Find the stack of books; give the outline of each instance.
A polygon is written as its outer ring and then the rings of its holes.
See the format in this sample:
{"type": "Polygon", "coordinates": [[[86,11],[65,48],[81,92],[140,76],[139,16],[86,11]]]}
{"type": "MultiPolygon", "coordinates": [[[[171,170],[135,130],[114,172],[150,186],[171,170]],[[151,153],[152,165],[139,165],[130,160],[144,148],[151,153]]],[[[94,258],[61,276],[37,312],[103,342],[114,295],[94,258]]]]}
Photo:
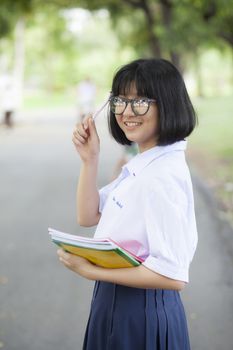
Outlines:
{"type": "Polygon", "coordinates": [[[102,267],[109,268],[125,268],[137,266],[141,265],[142,259],[123,249],[120,245],[108,238],[99,239],[89,238],[84,237],[61,232],[51,228],[48,229],[51,236],[52,241],[63,249],[68,252],[85,258],[94,264],[102,267]]]}

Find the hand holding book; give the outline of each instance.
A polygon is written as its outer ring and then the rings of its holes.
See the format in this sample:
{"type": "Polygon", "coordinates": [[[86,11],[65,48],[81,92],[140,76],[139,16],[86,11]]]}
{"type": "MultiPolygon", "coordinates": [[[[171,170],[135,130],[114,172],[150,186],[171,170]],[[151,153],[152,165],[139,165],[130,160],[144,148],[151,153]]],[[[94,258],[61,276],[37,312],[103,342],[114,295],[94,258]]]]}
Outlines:
{"type": "Polygon", "coordinates": [[[139,257],[135,256],[127,251],[121,247],[116,243],[107,238],[101,239],[96,239],[73,235],[65,233],[49,228],[49,233],[53,242],[68,252],[85,258],[94,264],[102,267],[109,268],[122,268],[138,266],[142,261],[139,257]]]}

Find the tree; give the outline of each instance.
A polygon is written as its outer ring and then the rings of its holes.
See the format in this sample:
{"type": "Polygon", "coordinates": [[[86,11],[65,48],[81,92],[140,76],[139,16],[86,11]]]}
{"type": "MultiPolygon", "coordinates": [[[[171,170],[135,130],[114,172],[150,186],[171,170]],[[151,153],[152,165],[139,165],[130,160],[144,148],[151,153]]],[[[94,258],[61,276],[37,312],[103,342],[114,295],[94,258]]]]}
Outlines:
{"type": "MultiPolygon", "coordinates": [[[[149,54],[158,57],[162,56],[171,59],[178,68],[182,69],[182,59],[186,52],[192,51],[196,53],[197,47],[216,46],[220,46],[224,42],[232,48],[233,42],[233,15],[232,10],[233,4],[232,0],[131,0],[82,0],[70,1],[68,5],[66,1],[62,0],[52,1],[59,6],[78,6],[83,7],[92,11],[103,8],[107,8],[111,15],[114,24],[123,39],[122,26],[119,28],[118,23],[122,23],[122,19],[126,18],[133,30],[126,31],[125,35],[129,34],[132,45],[139,47],[139,51],[143,50],[149,54]],[[138,44],[139,39],[143,39],[145,44],[138,44]]],[[[126,37],[121,41],[129,43],[126,37]]]]}
{"type": "MultiPolygon", "coordinates": [[[[233,47],[233,14],[231,10],[233,6],[233,0],[68,0],[49,0],[45,3],[40,0],[19,0],[16,2],[13,0],[2,0],[0,8],[7,5],[11,12],[17,14],[22,11],[28,13],[47,6],[52,6],[56,9],[78,7],[82,7],[92,11],[105,8],[110,12],[114,26],[118,29],[118,23],[124,19],[128,21],[131,27],[128,33],[132,44],[156,57],[164,56],[170,58],[179,68],[181,65],[181,58],[187,50],[195,50],[196,46],[215,45],[221,45],[221,41],[233,47]],[[144,43],[138,43],[138,38],[143,39],[144,43]]],[[[2,33],[8,29],[11,25],[2,22],[2,33]]],[[[128,42],[127,38],[121,41],[128,42]]]]}
{"type": "Polygon", "coordinates": [[[7,36],[11,40],[13,44],[13,60],[12,74],[11,72],[16,97],[17,95],[17,101],[16,105],[20,105],[22,101],[23,90],[24,68],[24,38],[25,22],[25,18],[32,13],[32,0],[21,0],[17,1],[9,0],[2,0],[0,6],[0,39],[7,36]]]}
{"type": "MultiPolygon", "coordinates": [[[[68,0],[47,0],[46,3],[41,0],[2,0],[0,4],[0,17],[4,17],[0,25],[0,36],[10,36],[17,22],[17,19],[24,19],[28,25],[31,18],[36,18],[37,13],[52,13],[57,13],[59,10],[80,7],[92,11],[103,9],[107,9],[111,16],[112,24],[115,29],[123,47],[133,47],[137,52],[137,56],[145,56],[164,57],[171,60],[182,72],[185,66],[191,61],[195,61],[195,65],[198,70],[198,57],[201,52],[207,48],[212,47],[216,47],[222,50],[227,45],[232,48],[233,42],[233,14],[231,10],[233,4],[233,0],[68,0]]],[[[48,26],[48,30],[49,52],[45,52],[45,57],[51,57],[53,49],[57,57],[62,56],[64,49],[70,47],[69,42],[62,39],[62,27],[53,16],[54,26],[49,21],[48,26]],[[60,29],[56,30],[57,24],[60,29]]],[[[47,62],[53,62],[48,58],[47,62]]]]}
{"type": "Polygon", "coordinates": [[[29,15],[32,13],[34,8],[33,3],[34,0],[20,0],[16,1],[12,0],[1,0],[0,5],[0,38],[8,36],[13,32],[18,19],[29,15]]]}

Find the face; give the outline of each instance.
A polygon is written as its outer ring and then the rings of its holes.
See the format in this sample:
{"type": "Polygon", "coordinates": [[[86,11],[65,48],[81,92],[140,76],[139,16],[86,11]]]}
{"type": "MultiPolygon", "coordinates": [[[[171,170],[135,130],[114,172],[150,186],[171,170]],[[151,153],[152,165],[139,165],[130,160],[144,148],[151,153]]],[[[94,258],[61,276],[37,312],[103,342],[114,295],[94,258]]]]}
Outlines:
{"type": "MultiPolygon", "coordinates": [[[[145,115],[141,116],[136,116],[132,110],[130,103],[129,102],[124,112],[120,115],[115,115],[116,119],[119,126],[123,131],[128,139],[138,144],[139,150],[141,152],[143,152],[155,146],[156,146],[158,137],[157,138],[158,130],[158,111],[156,103],[151,103],[149,109],[145,115]]],[[[127,94],[128,95],[118,95],[128,99],[132,99],[146,96],[138,96],[136,89],[133,85],[127,94]]]]}

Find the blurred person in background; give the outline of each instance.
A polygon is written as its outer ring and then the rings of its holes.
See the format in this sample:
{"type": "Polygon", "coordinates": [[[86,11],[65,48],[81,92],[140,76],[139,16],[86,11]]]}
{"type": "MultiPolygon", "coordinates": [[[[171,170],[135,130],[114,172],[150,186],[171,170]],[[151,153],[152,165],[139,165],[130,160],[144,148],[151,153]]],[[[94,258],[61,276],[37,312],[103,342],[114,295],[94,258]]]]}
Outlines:
{"type": "Polygon", "coordinates": [[[3,89],[3,90],[1,98],[1,109],[3,113],[3,123],[8,127],[12,127],[13,125],[13,119],[17,105],[17,96],[15,88],[12,80],[7,80],[3,89]]]}

